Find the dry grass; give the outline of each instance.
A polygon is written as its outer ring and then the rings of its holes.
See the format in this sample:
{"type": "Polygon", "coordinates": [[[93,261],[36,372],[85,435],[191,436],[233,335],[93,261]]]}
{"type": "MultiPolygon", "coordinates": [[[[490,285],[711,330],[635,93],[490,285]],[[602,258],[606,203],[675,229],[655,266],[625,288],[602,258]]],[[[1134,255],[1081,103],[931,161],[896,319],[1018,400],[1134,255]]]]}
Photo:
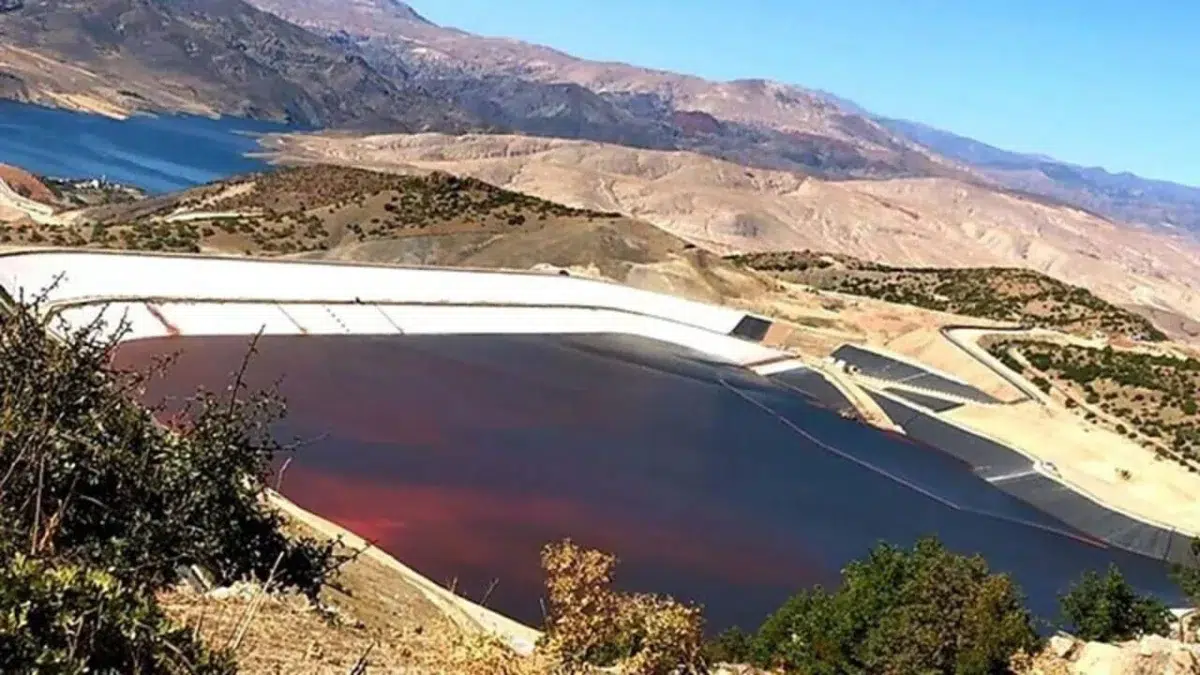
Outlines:
{"type": "MultiPolygon", "coordinates": [[[[195,629],[210,647],[233,650],[241,672],[248,675],[313,675],[357,673],[402,673],[412,675],[551,675],[600,672],[599,663],[621,672],[642,675],[702,672],[702,619],[699,609],[660,596],[620,593],[610,589],[617,559],[608,554],[578,548],[568,541],[546,547],[543,558],[550,616],[546,637],[529,656],[517,655],[495,637],[462,630],[401,575],[362,555],[342,566],[335,587],[325,588],[317,606],[300,594],[266,592],[257,584],[241,584],[204,594],[184,586],[159,594],[160,605],[175,622],[195,629]]],[[[288,530],[295,534],[316,534],[309,527],[289,521],[288,530]]]]}
{"type": "Polygon", "coordinates": [[[303,596],[264,594],[259,587],[243,586],[240,593],[227,597],[214,597],[183,589],[160,595],[160,603],[176,621],[198,629],[203,639],[214,647],[232,647],[242,673],[250,675],[312,675],[362,673],[385,673],[467,675],[548,675],[556,671],[546,655],[519,656],[499,642],[484,636],[464,634],[445,621],[434,621],[428,626],[398,620],[390,625],[366,622],[341,609],[332,612],[312,606],[303,596]]]}
{"type": "MultiPolygon", "coordinates": [[[[322,590],[319,608],[299,594],[263,593],[261,586],[236,585],[229,594],[201,594],[184,587],[159,595],[160,604],[176,622],[197,628],[203,639],[214,648],[233,647],[241,672],[249,675],[349,673],[357,666],[367,665],[369,673],[472,673],[468,670],[441,670],[434,667],[439,660],[456,659],[459,652],[477,652],[487,657],[485,646],[508,654],[500,645],[465,636],[423,593],[400,575],[368,557],[358,555],[341,567],[335,584],[322,590]]],[[[289,520],[286,525],[289,535],[320,536],[308,526],[289,520]]]]}

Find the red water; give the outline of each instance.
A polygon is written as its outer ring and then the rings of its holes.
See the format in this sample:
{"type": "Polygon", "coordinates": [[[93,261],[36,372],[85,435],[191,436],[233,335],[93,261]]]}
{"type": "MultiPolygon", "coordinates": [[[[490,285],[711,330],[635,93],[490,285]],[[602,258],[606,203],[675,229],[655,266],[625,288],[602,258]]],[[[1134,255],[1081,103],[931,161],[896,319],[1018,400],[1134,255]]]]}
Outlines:
{"type": "MultiPolygon", "coordinates": [[[[1162,565],[1052,533],[1045,518],[977,478],[959,462],[817,409],[794,393],[753,375],[651,342],[611,336],[264,337],[249,372],[250,385],[262,387],[280,379],[291,413],[277,433],[312,440],[286,468],[281,491],[295,502],[372,540],[422,573],[521,620],[540,622],[538,553],[543,544],[564,537],[618,554],[620,587],[666,593],[704,604],[711,627],[753,626],[798,588],[835,581],[840,567],[882,539],[905,545],[922,534],[936,533],[955,550],[984,553],[996,568],[1013,572],[1045,614],[1053,611],[1053,596],[1084,568],[1102,569],[1115,560],[1143,587],[1166,588],[1162,565]],[[801,427],[837,452],[801,437],[781,419],[801,427]],[[733,387],[764,405],[750,405],[733,387]]],[[[247,338],[170,338],[128,343],[117,354],[118,364],[143,364],[155,355],[183,350],[171,376],[148,391],[148,402],[224,385],[246,350],[247,338]]]]}

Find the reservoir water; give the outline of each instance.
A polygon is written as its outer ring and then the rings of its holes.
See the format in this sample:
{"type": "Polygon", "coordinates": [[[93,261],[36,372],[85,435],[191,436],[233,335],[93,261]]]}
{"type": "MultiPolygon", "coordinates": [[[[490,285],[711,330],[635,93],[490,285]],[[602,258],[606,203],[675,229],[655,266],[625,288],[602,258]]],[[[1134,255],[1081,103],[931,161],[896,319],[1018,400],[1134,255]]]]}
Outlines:
{"type": "Polygon", "coordinates": [[[267,165],[262,160],[244,156],[259,149],[254,134],[288,131],[283,125],[233,118],[211,119],[201,117],[176,115],[157,116],[137,115],[126,121],[0,100],[0,162],[21,167],[37,174],[59,177],[104,177],[113,182],[135,185],[154,193],[173,191],[237,174],[259,171],[267,165]]]}
{"type": "MultiPolygon", "coordinates": [[[[312,440],[287,467],[281,491],[302,506],[354,530],[429,577],[535,626],[541,620],[538,551],[543,544],[564,537],[618,554],[620,587],[666,593],[704,604],[712,630],[735,625],[751,628],[799,588],[836,582],[840,568],[883,540],[906,546],[923,534],[936,534],[955,552],[983,554],[994,569],[1013,574],[1042,618],[1056,616],[1056,596],[1086,569],[1102,570],[1115,562],[1135,585],[1176,604],[1181,600],[1161,562],[1112,548],[1081,534],[993,487],[953,457],[817,408],[792,389],[679,348],[623,336],[457,336],[266,337],[248,373],[252,385],[265,386],[279,380],[291,412],[278,434],[312,440]]],[[[147,402],[176,398],[198,387],[221,388],[246,352],[248,337],[176,338],[127,342],[117,355],[118,365],[144,364],[158,354],[179,353],[170,376],[149,388],[147,402]]]]}

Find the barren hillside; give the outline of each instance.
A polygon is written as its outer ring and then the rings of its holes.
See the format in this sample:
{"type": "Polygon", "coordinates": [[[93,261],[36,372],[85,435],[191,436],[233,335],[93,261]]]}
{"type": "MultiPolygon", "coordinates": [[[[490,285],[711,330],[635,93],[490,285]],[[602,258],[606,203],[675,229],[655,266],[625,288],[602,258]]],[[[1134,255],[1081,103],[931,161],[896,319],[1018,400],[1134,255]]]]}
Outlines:
{"type": "Polygon", "coordinates": [[[48,105],[122,116],[134,110],[175,111],[206,114],[218,113],[320,126],[353,123],[387,123],[389,129],[428,129],[453,130],[470,124],[455,108],[407,84],[401,71],[382,76],[354,51],[237,0],[31,0],[0,15],[0,96],[48,105]]]}
{"type": "Polygon", "coordinates": [[[678,110],[703,111],[724,120],[766,125],[787,131],[811,133],[846,140],[859,140],[868,135],[881,149],[902,145],[896,136],[876,123],[854,115],[847,115],[824,95],[800,87],[762,80],[716,82],[693,76],[618,63],[589,61],[546,46],[500,37],[482,36],[428,22],[405,3],[383,0],[252,0],[253,5],[307,28],[327,32],[341,31],[354,36],[389,39],[406,60],[481,74],[514,76],[538,82],[570,82],[600,93],[647,94],[678,110]]]}
{"type": "Polygon", "coordinates": [[[881,181],[826,181],[796,173],[756,170],[692,153],[641,150],[588,142],[508,136],[419,135],[297,136],[270,141],[281,160],[336,162],[392,171],[437,170],[473,176],[497,185],[578,207],[620,212],[647,221],[715,252],[822,249],[895,265],[953,267],[982,266],[1026,267],[1085,287],[1113,304],[1145,306],[1189,317],[1200,316],[1200,248],[1191,240],[1119,225],[1082,211],[1038,202],[948,179],[904,179],[881,181]]]}
{"type": "Polygon", "coordinates": [[[429,91],[486,121],[490,127],[537,136],[583,139],[647,148],[690,150],[752,166],[809,171],[837,178],[953,175],[982,181],[982,177],[884,128],[866,116],[850,110],[823,93],[758,78],[723,82],[620,63],[588,61],[545,46],[505,38],[482,36],[431,23],[398,0],[250,0],[254,6],[359,50],[372,65],[386,73],[394,69],[412,77],[429,91]]]}

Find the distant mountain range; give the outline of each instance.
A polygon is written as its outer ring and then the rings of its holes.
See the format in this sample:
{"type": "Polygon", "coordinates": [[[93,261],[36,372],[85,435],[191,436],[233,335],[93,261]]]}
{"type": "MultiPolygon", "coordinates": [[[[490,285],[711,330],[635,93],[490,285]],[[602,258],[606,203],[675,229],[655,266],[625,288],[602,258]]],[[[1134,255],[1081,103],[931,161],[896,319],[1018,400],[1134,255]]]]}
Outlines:
{"type": "Polygon", "coordinates": [[[382,72],[405,72],[424,87],[499,129],[537,135],[609,142],[650,149],[683,149],[762,168],[807,171],[830,178],[954,177],[1054,200],[1125,221],[1200,231],[1200,189],[1010,152],[921,124],[873,115],[857,104],[825,92],[763,80],[720,82],[623,64],[586,61],[547,47],[505,38],[484,37],[433,24],[404,3],[393,0],[249,0],[257,6],[359,50],[382,72]]]}
{"type": "Polygon", "coordinates": [[[352,127],[382,131],[496,132],[595,141],[642,149],[691,151],[754,169],[780,170],[830,179],[948,178],[1054,204],[1068,205],[1120,221],[1200,232],[1200,189],[1010,152],[917,123],[880,117],[834,94],[764,80],[710,81],[694,76],[577,58],[557,50],[506,38],[485,37],[434,24],[400,0],[68,0],[28,0],[0,14],[0,97],[116,114],[142,109],[241,115],[325,127],[352,127]]]}
{"type": "Polygon", "coordinates": [[[873,117],[881,125],[942,155],[969,165],[1000,184],[1016,189],[1050,197],[1122,220],[1160,226],[1180,227],[1200,232],[1200,188],[1143,178],[1128,172],[1112,173],[1097,167],[1082,167],[1043,156],[1011,152],[965,137],[910,121],[873,117]]]}

